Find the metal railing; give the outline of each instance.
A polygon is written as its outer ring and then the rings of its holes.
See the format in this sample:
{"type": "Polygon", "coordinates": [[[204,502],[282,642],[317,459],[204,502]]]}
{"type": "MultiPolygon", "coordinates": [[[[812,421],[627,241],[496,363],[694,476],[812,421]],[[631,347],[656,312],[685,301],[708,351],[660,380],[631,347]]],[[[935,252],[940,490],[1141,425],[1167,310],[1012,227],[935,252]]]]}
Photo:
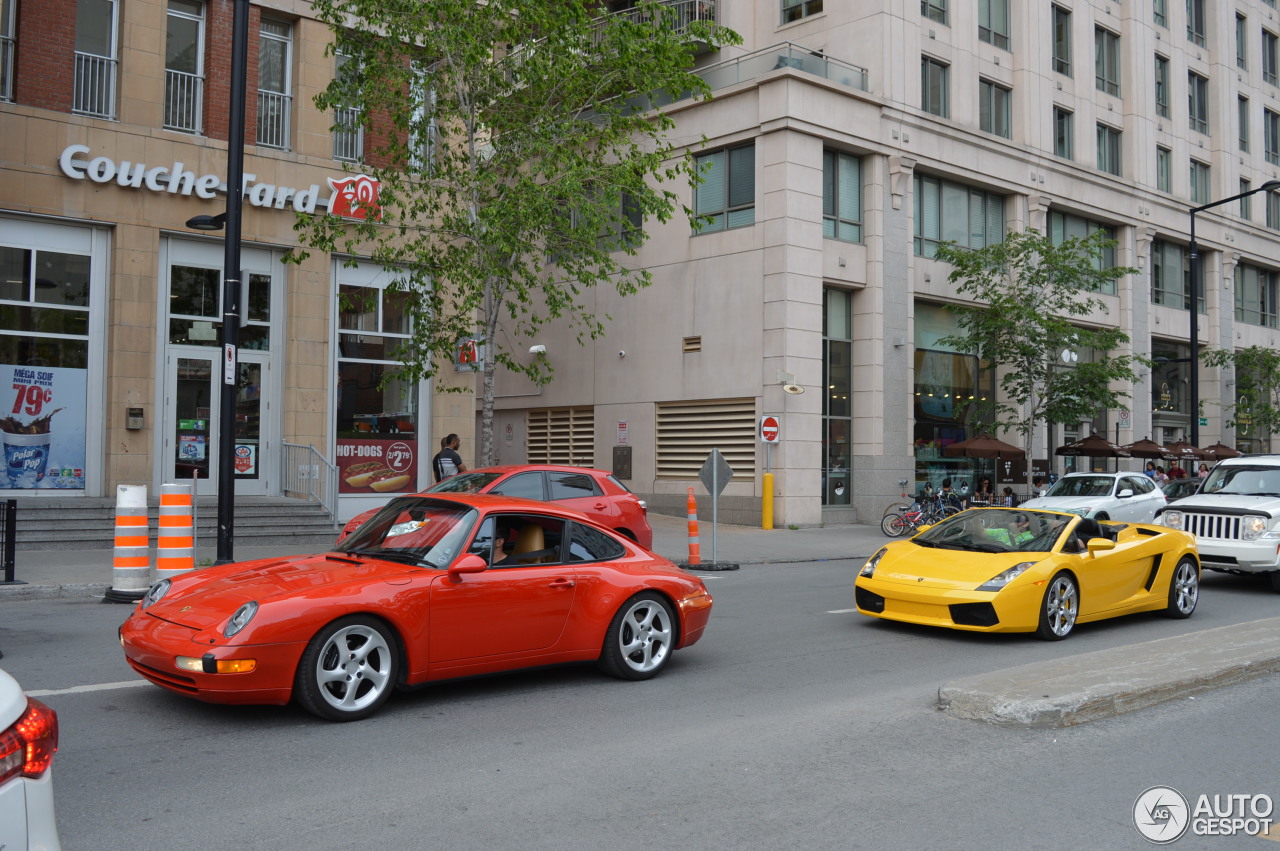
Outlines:
{"type": "MultiPolygon", "coordinates": [[[[716,22],[717,0],[668,0],[660,4],[674,11],[676,28],[683,29],[693,22],[697,21],[716,22]]],[[[649,20],[649,13],[643,9],[630,9],[616,13],[628,19],[639,22],[649,20]]]]}
{"type": "Polygon", "coordinates": [[[0,550],[3,554],[3,560],[0,564],[0,576],[4,579],[0,584],[25,584],[15,579],[16,553],[16,523],[17,499],[8,499],[0,503],[0,550]]]}
{"type": "Polygon", "coordinates": [[[79,114],[111,119],[115,118],[117,61],[112,58],[76,51],[74,71],[74,89],[72,111],[79,114]]]}
{"type": "Polygon", "coordinates": [[[335,110],[334,117],[333,144],[333,153],[334,159],[351,162],[357,162],[361,159],[363,151],[363,129],[360,123],[361,107],[348,107],[335,110]]]}
{"type": "Polygon", "coordinates": [[[257,116],[257,143],[263,146],[287,150],[290,142],[290,122],[292,97],[286,94],[260,89],[258,93],[257,116]]]}
{"type": "Polygon", "coordinates": [[[338,488],[338,468],[326,459],[311,445],[304,446],[299,444],[283,443],[282,475],[283,491],[286,496],[306,498],[319,503],[336,523],[336,508],[338,488]]]}
{"type": "Polygon", "coordinates": [[[0,100],[11,101],[14,95],[14,38],[7,36],[0,36],[0,100]]]}
{"type": "Polygon", "coordinates": [[[201,131],[202,97],[202,77],[190,73],[165,69],[165,95],[163,125],[165,129],[169,129],[197,133],[201,131]]]}

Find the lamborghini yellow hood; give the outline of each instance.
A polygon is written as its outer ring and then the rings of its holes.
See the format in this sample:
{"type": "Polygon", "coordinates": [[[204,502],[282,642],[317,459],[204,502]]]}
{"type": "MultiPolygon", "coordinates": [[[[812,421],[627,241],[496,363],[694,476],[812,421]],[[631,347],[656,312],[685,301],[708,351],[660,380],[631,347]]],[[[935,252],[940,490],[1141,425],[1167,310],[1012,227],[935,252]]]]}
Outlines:
{"type": "Polygon", "coordinates": [[[876,567],[874,579],[883,582],[902,584],[918,588],[957,589],[972,590],[1011,567],[1024,562],[1039,562],[1052,554],[1041,552],[985,553],[948,549],[922,547],[909,541],[894,543],[876,567]]]}

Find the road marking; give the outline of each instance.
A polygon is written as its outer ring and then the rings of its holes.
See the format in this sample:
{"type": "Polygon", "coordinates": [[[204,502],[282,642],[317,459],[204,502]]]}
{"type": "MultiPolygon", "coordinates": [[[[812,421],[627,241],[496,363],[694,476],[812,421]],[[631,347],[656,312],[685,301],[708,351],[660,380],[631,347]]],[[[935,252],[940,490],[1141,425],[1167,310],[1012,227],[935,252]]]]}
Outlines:
{"type": "Polygon", "coordinates": [[[855,608],[849,608],[851,609],[830,610],[825,613],[832,614],[837,614],[856,613],[858,610],[855,608]]]}
{"type": "Polygon", "coordinates": [[[127,688],[149,686],[151,682],[144,680],[134,680],[121,682],[76,686],[60,689],[29,690],[25,692],[28,696],[37,697],[56,696],[60,695],[112,690],[127,688]]]}

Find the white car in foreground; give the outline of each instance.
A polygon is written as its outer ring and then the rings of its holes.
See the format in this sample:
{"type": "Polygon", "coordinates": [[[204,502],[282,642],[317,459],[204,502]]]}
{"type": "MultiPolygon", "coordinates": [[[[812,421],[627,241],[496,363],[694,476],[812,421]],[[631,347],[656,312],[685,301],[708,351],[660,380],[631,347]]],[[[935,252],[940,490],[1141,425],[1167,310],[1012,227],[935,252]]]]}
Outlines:
{"type": "Polygon", "coordinates": [[[1064,476],[1056,482],[1044,497],[1034,498],[1022,503],[1021,507],[1069,512],[1101,521],[1108,520],[1143,523],[1151,523],[1157,510],[1166,505],[1166,497],[1153,480],[1141,473],[1120,472],[1116,473],[1072,473],[1064,476]]]}
{"type": "Polygon", "coordinates": [[[0,849],[7,851],[61,851],[57,833],[52,782],[51,762],[58,745],[58,728],[56,712],[38,701],[27,697],[15,679],[0,669],[0,849]]]}

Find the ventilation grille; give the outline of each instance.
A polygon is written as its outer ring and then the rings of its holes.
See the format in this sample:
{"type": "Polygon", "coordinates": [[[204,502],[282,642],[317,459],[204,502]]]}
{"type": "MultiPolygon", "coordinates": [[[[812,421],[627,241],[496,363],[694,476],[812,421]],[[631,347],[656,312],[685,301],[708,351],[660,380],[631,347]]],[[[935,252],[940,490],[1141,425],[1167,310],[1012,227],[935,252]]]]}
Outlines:
{"type": "Polygon", "coordinates": [[[698,353],[702,351],[702,340],[701,336],[692,336],[682,338],[682,353],[698,353]]]}
{"type": "Polygon", "coordinates": [[[527,459],[530,464],[560,464],[591,467],[595,467],[594,436],[594,409],[590,407],[530,410],[527,419],[527,459]]]}
{"type": "Polygon", "coordinates": [[[755,473],[756,439],[756,412],[754,398],[711,402],[659,404],[657,408],[657,476],[663,478],[696,479],[702,466],[713,449],[718,448],[733,471],[734,480],[753,480],[755,473]]]}

